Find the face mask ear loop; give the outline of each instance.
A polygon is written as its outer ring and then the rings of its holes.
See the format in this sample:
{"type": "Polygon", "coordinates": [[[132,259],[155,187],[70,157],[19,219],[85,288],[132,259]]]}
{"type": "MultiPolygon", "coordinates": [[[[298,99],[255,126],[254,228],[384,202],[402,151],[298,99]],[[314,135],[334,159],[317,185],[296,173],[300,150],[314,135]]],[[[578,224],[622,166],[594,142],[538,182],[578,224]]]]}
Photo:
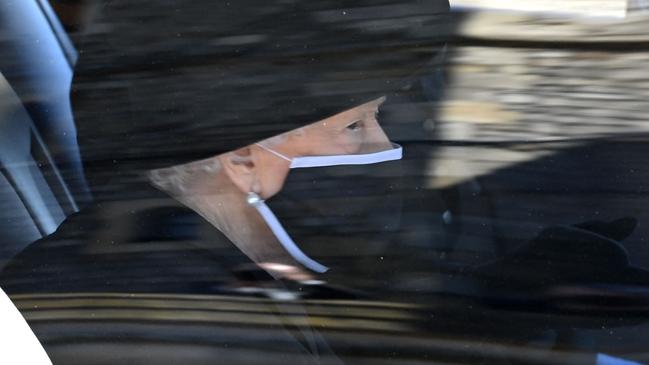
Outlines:
{"type": "Polygon", "coordinates": [[[310,258],[302,251],[299,248],[284,229],[281,224],[271,210],[259,196],[259,195],[253,192],[248,193],[247,202],[257,210],[269,227],[279,241],[289,254],[298,262],[314,272],[323,273],[329,270],[329,268],[310,258]]]}
{"type": "Polygon", "coordinates": [[[286,156],[282,154],[267,147],[260,143],[256,143],[254,144],[269,152],[280,158],[281,158],[289,162],[292,162],[292,160],[286,156]]]}

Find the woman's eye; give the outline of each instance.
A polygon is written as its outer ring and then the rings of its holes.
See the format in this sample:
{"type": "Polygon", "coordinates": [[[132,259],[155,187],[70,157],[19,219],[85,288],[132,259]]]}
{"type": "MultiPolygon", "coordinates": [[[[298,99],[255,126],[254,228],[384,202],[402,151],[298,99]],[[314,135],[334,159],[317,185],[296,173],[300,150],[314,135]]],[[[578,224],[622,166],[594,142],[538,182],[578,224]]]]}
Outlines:
{"type": "Polygon", "coordinates": [[[358,130],[362,127],[361,122],[362,121],[356,121],[346,126],[346,129],[353,131],[357,131],[358,130]]]}

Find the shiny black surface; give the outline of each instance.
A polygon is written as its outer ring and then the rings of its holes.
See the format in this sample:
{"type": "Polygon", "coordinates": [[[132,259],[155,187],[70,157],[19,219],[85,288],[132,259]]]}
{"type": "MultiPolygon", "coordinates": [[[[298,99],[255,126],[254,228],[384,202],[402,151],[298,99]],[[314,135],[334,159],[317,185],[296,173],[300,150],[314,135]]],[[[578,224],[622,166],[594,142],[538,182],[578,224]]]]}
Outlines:
{"type": "MultiPolygon", "coordinates": [[[[136,136],[143,124],[132,123],[121,97],[152,115],[168,115],[176,99],[184,121],[197,114],[205,131],[219,110],[204,113],[189,106],[217,107],[206,91],[219,85],[210,78],[221,59],[205,45],[218,38],[220,52],[234,52],[241,41],[266,56],[279,69],[286,66],[268,43],[251,43],[239,16],[220,3],[223,12],[201,13],[200,1],[187,4],[173,25],[191,30],[192,37],[177,37],[172,28],[164,28],[180,2],[113,2],[88,22],[85,42],[124,51],[124,55],[96,51],[83,60],[80,91],[102,96],[83,117],[83,133],[96,134],[81,150],[89,176],[98,198],[67,218],[54,234],[30,244],[20,253],[7,255],[0,281],[56,364],[348,363],[353,364],[604,364],[603,354],[647,363],[649,304],[648,194],[647,133],[644,129],[645,50],[608,52],[605,44],[596,52],[581,49],[578,39],[560,53],[543,41],[524,46],[463,38],[462,24],[472,24],[469,16],[454,16],[455,21],[406,34],[387,45],[374,38],[376,55],[388,49],[408,53],[404,39],[429,40],[422,48],[448,40],[448,51],[405,87],[392,92],[378,116],[389,136],[404,147],[404,160],[377,168],[338,169],[290,175],[284,192],[268,203],[308,252],[333,269],[309,282],[275,280],[246,257],[221,232],[181,204],[115,166],[126,155],[136,167],[157,166],[168,157],[192,158],[290,127],[247,120],[246,128],[213,131],[196,140],[197,131],[161,127],[159,118],[141,122],[159,126],[136,136]],[[129,99],[128,92],[112,99],[110,86],[130,88],[130,82],[148,84],[129,99]],[[112,30],[116,32],[113,44],[97,42],[112,30]],[[168,78],[155,79],[162,69],[168,78]],[[633,78],[616,74],[625,69],[633,78]],[[242,138],[224,138],[231,132],[242,138]]],[[[342,22],[349,11],[363,14],[343,24],[373,28],[395,27],[415,15],[396,2],[357,8],[344,2],[324,1],[312,6],[342,22]]],[[[248,2],[249,16],[259,16],[269,34],[291,14],[280,10],[297,2],[248,2]]],[[[325,44],[326,58],[350,56],[336,47],[354,43],[339,33],[325,44]]],[[[410,73],[408,63],[388,63],[391,72],[410,73]]],[[[241,98],[229,106],[231,111],[255,99],[241,98]]],[[[344,81],[356,80],[353,72],[337,75],[344,81]]],[[[22,222],[12,207],[5,216],[22,222]]],[[[526,19],[532,26],[545,20],[526,19]]]]}

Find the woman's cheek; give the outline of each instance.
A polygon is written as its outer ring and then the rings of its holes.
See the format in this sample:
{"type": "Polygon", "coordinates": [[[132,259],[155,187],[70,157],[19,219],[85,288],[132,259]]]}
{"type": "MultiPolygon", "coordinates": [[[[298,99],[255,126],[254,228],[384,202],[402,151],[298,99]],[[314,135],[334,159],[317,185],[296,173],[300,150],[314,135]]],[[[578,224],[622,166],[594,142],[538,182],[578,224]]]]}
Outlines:
{"type": "Polygon", "coordinates": [[[359,153],[362,147],[363,143],[363,135],[362,131],[353,131],[345,131],[342,139],[343,143],[343,148],[342,154],[355,154],[359,153]]]}
{"type": "Polygon", "coordinates": [[[278,193],[282,189],[287,177],[290,170],[290,164],[286,161],[278,161],[271,166],[270,164],[267,165],[269,168],[264,169],[264,173],[262,175],[262,198],[267,199],[278,193]]]}

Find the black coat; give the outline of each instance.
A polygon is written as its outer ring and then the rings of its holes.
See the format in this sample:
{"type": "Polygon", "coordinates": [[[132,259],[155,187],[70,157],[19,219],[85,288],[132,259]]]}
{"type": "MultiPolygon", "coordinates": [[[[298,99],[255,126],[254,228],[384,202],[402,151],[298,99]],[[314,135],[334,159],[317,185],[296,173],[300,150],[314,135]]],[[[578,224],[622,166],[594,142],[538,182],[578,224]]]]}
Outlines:
{"type": "Polygon", "coordinates": [[[222,234],[199,216],[157,190],[149,187],[145,199],[132,199],[106,203],[97,203],[68,218],[55,233],[32,244],[8,263],[0,276],[0,287],[10,295],[55,364],[83,364],[99,362],[158,363],[202,363],[219,359],[229,363],[272,362],[290,358],[292,363],[304,364],[321,363],[325,357],[328,363],[341,363],[322,335],[309,326],[298,328],[291,324],[293,320],[309,322],[309,315],[299,302],[293,302],[287,310],[281,303],[266,299],[276,292],[290,293],[292,289],[259,270],[222,234]],[[88,342],[100,345],[101,351],[86,347],[88,342]],[[271,354],[262,354],[269,349],[268,336],[272,338],[271,354]],[[259,313],[249,319],[249,306],[259,313]],[[253,293],[240,290],[245,287],[258,289],[253,293]],[[210,348],[209,352],[197,352],[197,348],[210,348]],[[224,326],[215,316],[231,324],[224,326]]]}
{"type": "Polygon", "coordinates": [[[231,271],[250,262],[226,237],[199,216],[164,194],[152,188],[146,188],[146,198],[120,200],[107,203],[96,203],[69,217],[55,233],[32,244],[8,263],[0,277],[0,286],[8,293],[84,292],[185,293],[204,294],[219,293],[227,282],[236,280],[231,271]]]}

